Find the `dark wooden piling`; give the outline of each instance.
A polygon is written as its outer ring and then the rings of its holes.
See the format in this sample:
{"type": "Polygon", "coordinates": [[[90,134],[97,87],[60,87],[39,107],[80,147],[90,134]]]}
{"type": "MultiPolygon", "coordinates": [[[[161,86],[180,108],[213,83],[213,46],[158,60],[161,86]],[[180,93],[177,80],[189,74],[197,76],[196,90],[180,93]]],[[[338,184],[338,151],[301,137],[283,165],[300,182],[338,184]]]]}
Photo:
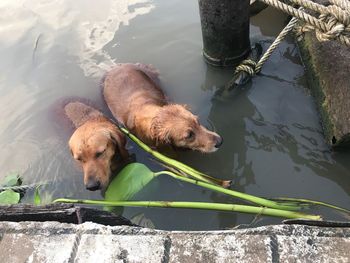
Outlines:
{"type": "Polygon", "coordinates": [[[48,221],[57,221],[63,223],[69,223],[80,224],[88,221],[101,224],[114,226],[119,225],[134,225],[129,220],[121,216],[109,212],[87,207],[76,206],[72,204],[53,204],[41,206],[26,204],[18,204],[14,205],[0,205],[0,221],[11,221],[15,222],[28,221],[37,221],[41,222],[48,221]]]}
{"type": "Polygon", "coordinates": [[[217,66],[236,66],[249,55],[250,50],[249,29],[249,8],[250,0],[199,0],[199,5],[203,42],[203,55],[207,63],[217,66]]]}

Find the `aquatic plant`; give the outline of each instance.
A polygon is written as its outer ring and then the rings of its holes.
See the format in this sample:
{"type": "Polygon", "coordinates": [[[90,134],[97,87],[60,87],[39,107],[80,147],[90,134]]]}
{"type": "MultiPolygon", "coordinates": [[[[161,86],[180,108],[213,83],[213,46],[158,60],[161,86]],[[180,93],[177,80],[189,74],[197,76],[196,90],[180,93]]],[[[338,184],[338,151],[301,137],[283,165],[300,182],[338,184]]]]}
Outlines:
{"type": "Polygon", "coordinates": [[[131,133],[120,123],[115,123],[124,134],[126,135],[142,149],[151,155],[169,170],[156,172],[151,171],[148,167],[140,163],[133,163],[126,166],[110,184],[105,193],[105,200],[85,200],[60,198],[53,201],[55,202],[78,203],[83,204],[98,205],[106,207],[126,207],[130,206],[149,207],[180,208],[202,209],[224,211],[231,211],[281,217],[292,219],[300,218],[314,220],[321,220],[321,215],[314,215],[298,212],[301,210],[309,207],[310,204],[317,204],[341,211],[345,211],[350,214],[348,210],[317,201],[305,202],[305,199],[267,199],[232,190],[226,188],[230,185],[231,181],[217,179],[198,171],[191,167],[164,155],[154,150],[131,133]],[[193,184],[240,199],[259,206],[232,204],[214,203],[202,202],[184,202],[162,201],[129,201],[134,195],[142,189],[153,179],[161,175],[167,175],[178,180],[193,184]]]}
{"type": "Polygon", "coordinates": [[[19,203],[20,199],[20,193],[16,191],[14,189],[21,185],[22,181],[20,178],[19,174],[15,172],[13,172],[6,176],[0,187],[0,204],[15,204],[19,203]]]}
{"type": "Polygon", "coordinates": [[[178,173],[187,175],[201,181],[209,183],[214,184],[220,185],[224,187],[229,187],[232,181],[228,180],[223,180],[209,176],[183,163],[171,158],[164,155],[154,150],[150,147],[144,143],[134,135],[127,130],[122,124],[116,123],[119,129],[133,141],[142,149],[153,156],[156,159],[168,167],[175,169],[178,173]]]}
{"type": "Polygon", "coordinates": [[[231,204],[219,203],[197,202],[184,202],[162,201],[111,201],[93,200],[89,200],[69,199],[61,198],[54,201],[55,202],[82,204],[105,206],[135,207],[152,207],[175,208],[180,208],[199,209],[212,210],[223,211],[238,212],[256,214],[294,219],[300,219],[319,220],[323,219],[318,215],[313,215],[292,211],[282,210],[263,207],[259,207],[244,205],[231,204]]]}
{"type": "Polygon", "coordinates": [[[12,190],[6,190],[1,192],[0,193],[0,204],[15,204],[19,203],[20,199],[20,195],[19,193],[12,190]]]}
{"type": "Polygon", "coordinates": [[[152,172],[146,165],[139,163],[133,163],[126,166],[110,184],[105,193],[105,200],[85,200],[58,198],[54,202],[76,203],[94,205],[100,205],[108,207],[121,206],[159,207],[170,208],[182,208],[201,209],[225,211],[249,213],[280,217],[292,219],[299,218],[314,220],[319,220],[322,218],[318,215],[313,215],[297,212],[304,206],[299,206],[289,202],[285,204],[254,196],[227,189],[221,187],[182,176],[169,171],[152,172]],[[147,184],[160,175],[167,175],[179,180],[194,184],[205,188],[238,198],[242,199],[251,203],[257,204],[260,206],[232,204],[201,202],[184,202],[162,201],[128,201],[137,193],[144,188],[147,184]]]}
{"type": "Polygon", "coordinates": [[[36,205],[40,205],[42,203],[40,194],[39,190],[41,186],[42,185],[37,185],[35,189],[34,196],[34,204],[36,205]]]}
{"type": "Polygon", "coordinates": [[[39,189],[44,183],[36,184],[22,185],[22,179],[19,174],[20,173],[14,172],[12,172],[4,178],[3,182],[0,185],[0,205],[3,204],[3,205],[18,204],[26,191],[29,189],[31,189],[35,188],[33,201],[35,205],[40,205],[41,203],[41,199],[39,191],[39,189]]]}

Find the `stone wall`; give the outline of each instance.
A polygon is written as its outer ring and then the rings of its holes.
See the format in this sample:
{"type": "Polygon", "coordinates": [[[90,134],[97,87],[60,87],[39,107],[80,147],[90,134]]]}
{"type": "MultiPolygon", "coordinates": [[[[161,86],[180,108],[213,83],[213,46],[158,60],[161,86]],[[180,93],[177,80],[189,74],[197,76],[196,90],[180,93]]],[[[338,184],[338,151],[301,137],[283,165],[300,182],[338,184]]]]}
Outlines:
{"type": "Polygon", "coordinates": [[[296,225],[280,225],[238,230],[194,232],[182,231],[164,231],[126,226],[120,226],[110,227],[92,223],[86,223],[79,225],[51,222],[0,222],[0,262],[82,262],[86,263],[107,262],[178,262],[182,263],[209,262],[327,262],[350,262],[350,228],[325,228],[296,225]]]}

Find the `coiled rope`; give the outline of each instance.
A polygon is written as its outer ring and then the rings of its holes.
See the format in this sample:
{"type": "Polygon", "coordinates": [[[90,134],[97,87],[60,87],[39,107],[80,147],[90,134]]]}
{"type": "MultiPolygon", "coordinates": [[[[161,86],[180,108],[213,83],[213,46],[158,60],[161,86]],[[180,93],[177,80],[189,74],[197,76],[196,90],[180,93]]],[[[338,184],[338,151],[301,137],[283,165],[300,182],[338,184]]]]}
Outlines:
{"type": "Polygon", "coordinates": [[[350,47],[350,0],[329,0],[330,5],[324,6],[308,0],[289,0],[292,4],[300,6],[298,9],[277,0],[259,0],[268,5],[270,5],[288,14],[294,16],[287,25],[281,32],[257,63],[251,59],[247,59],[241,62],[241,64],[236,67],[233,78],[227,83],[226,88],[234,87],[238,83],[238,79],[250,78],[261,71],[262,66],[268,59],[279,44],[283,41],[285,37],[296,25],[298,21],[302,20],[306,24],[297,28],[297,35],[300,40],[304,32],[315,31],[317,39],[321,42],[332,40],[336,40],[345,45],[350,47]],[[306,13],[307,10],[312,11],[319,17],[315,17],[308,13],[306,13]]]}
{"type": "Polygon", "coordinates": [[[291,6],[276,0],[259,0],[266,4],[270,5],[306,23],[306,24],[303,28],[303,32],[315,30],[317,39],[320,41],[336,40],[345,45],[350,47],[350,1],[346,0],[329,0],[330,4],[329,6],[324,6],[308,0],[288,0],[292,3],[302,7],[305,9],[297,9],[291,6]],[[308,10],[315,12],[315,16],[305,12],[308,10]]]}
{"type": "Polygon", "coordinates": [[[255,60],[249,59],[243,60],[240,65],[238,65],[235,69],[234,75],[233,77],[226,86],[228,88],[235,86],[237,80],[241,77],[242,73],[244,73],[250,77],[251,77],[260,72],[263,65],[266,62],[273,52],[277,47],[284,39],[287,34],[291,31],[292,31],[295,26],[296,25],[298,20],[296,18],[292,18],[287,25],[280,33],[267,50],[259,60],[258,62],[253,61],[255,60]]]}

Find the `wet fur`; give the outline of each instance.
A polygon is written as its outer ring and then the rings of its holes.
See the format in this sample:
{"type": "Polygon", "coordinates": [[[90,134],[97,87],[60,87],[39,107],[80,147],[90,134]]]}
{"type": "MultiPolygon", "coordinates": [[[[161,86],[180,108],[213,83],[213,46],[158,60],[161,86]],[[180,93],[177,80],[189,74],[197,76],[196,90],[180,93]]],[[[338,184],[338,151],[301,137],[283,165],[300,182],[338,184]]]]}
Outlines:
{"type": "Polygon", "coordinates": [[[165,145],[172,145],[176,147],[186,148],[196,150],[203,152],[212,152],[217,149],[216,145],[221,144],[222,138],[215,133],[208,130],[199,124],[198,117],[194,115],[183,105],[169,103],[160,86],[159,75],[158,71],[149,65],[137,64],[118,64],[109,72],[104,76],[103,95],[105,100],[114,117],[145,142],[154,146],[165,145]]]}
{"type": "Polygon", "coordinates": [[[69,99],[59,103],[63,106],[63,114],[75,130],[69,140],[69,145],[73,158],[77,160],[83,169],[84,173],[84,184],[88,187],[89,184],[98,182],[99,186],[98,189],[106,189],[112,176],[112,173],[122,166],[128,158],[128,153],[125,148],[126,140],[124,136],[115,125],[98,110],[88,105],[89,101],[82,99],[75,100],[69,99]],[[101,156],[96,157],[96,154],[102,152],[101,156]]]}

